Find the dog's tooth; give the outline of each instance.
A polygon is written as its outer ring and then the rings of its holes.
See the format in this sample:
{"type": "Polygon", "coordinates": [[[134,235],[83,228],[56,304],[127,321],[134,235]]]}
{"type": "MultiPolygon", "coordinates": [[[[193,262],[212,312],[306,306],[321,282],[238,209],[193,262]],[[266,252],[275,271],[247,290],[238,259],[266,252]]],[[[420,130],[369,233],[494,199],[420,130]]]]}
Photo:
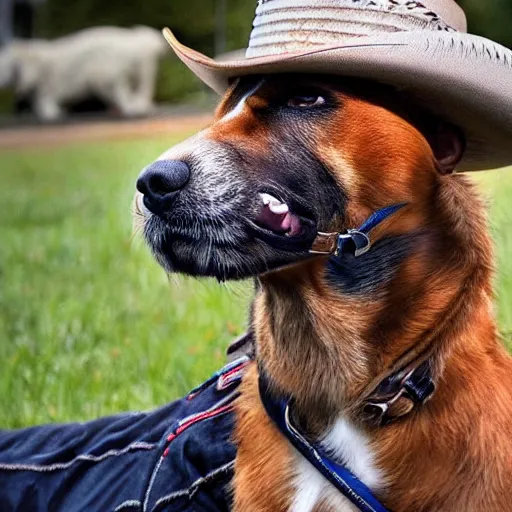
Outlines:
{"type": "Polygon", "coordinates": [[[272,196],[268,194],[264,193],[259,193],[261,200],[262,198],[263,203],[265,206],[270,204],[273,201],[275,201],[275,198],[272,196]]]}
{"type": "Polygon", "coordinates": [[[278,214],[284,214],[289,212],[289,206],[284,203],[270,203],[269,208],[273,213],[278,214]]]}
{"type": "Polygon", "coordinates": [[[274,205],[278,205],[285,204],[280,201],[280,200],[273,196],[269,194],[265,193],[259,193],[261,200],[262,198],[263,203],[265,206],[273,204],[274,205]]]}

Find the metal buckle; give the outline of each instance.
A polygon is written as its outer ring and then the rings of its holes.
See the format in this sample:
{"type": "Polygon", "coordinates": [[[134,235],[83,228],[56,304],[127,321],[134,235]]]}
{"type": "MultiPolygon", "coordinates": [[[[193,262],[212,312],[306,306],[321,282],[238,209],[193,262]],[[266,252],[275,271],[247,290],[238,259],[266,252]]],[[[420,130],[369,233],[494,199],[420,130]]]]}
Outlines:
{"type": "Polygon", "coordinates": [[[358,230],[353,229],[349,229],[348,232],[354,243],[356,247],[355,254],[354,252],[356,258],[361,256],[368,252],[371,248],[371,242],[368,235],[358,230]],[[365,244],[360,246],[358,238],[361,237],[365,244]]]}
{"type": "Polygon", "coordinates": [[[337,257],[342,253],[344,241],[347,240],[352,240],[356,248],[354,254],[356,258],[361,256],[369,251],[371,247],[371,242],[368,236],[364,233],[358,230],[353,229],[349,229],[347,234],[340,234],[338,237],[337,248],[335,254],[337,257]],[[360,243],[362,238],[363,244],[360,243]]]}
{"type": "MultiPolygon", "coordinates": [[[[334,233],[318,232],[316,237],[320,237],[329,238],[333,236],[339,236],[339,234],[338,233],[334,233]]],[[[328,255],[332,254],[332,251],[321,251],[310,249],[309,252],[310,254],[321,255],[328,255]]]]}
{"type": "Polygon", "coordinates": [[[336,257],[340,256],[343,246],[343,242],[341,241],[352,239],[352,238],[351,234],[339,234],[338,237],[337,243],[336,250],[334,254],[336,257]]]}
{"type": "MultiPolygon", "coordinates": [[[[343,250],[344,242],[348,240],[352,241],[355,247],[355,257],[360,257],[371,249],[371,242],[367,234],[355,229],[349,229],[346,234],[318,232],[317,237],[329,238],[335,236],[337,237],[336,248],[334,254],[337,258],[342,254],[343,250]]],[[[308,253],[316,255],[329,255],[333,253],[330,251],[323,251],[310,249],[308,253]]]]}
{"type": "Polygon", "coordinates": [[[364,408],[365,412],[369,415],[368,417],[369,419],[377,422],[382,425],[386,425],[395,419],[395,418],[387,416],[390,409],[395,403],[399,400],[404,397],[410,399],[414,404],[414,400],[411,399],[406,389],[402,387],[398,392],[387,401],[379,402],[367,402],[364,408]]]}
{"type": "Polygon", "coordinates": [[[375,418],[380,420],[387,412],[389,408],[389,406],[387,402],[367,402],[364,407],[364,411],[368,412],[367,408],[374,408],[375,410],[371,412],[371,416],[375,418]],[[378,409],[379,413],[377,416],[376,410],[378,409]]]}

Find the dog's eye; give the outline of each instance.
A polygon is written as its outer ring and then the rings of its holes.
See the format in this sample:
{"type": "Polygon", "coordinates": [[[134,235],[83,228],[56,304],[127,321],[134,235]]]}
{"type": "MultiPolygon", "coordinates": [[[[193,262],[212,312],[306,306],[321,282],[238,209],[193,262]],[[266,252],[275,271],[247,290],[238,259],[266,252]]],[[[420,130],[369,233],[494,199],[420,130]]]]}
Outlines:
{"type": "Polygon", "coordinates": [[[322,96],[312,95],[310,96],[295,96],[289,99],[287,103],[287,107],[300,108],[307,108],[319,106],[325,104],[325,100],[322,96]]]}

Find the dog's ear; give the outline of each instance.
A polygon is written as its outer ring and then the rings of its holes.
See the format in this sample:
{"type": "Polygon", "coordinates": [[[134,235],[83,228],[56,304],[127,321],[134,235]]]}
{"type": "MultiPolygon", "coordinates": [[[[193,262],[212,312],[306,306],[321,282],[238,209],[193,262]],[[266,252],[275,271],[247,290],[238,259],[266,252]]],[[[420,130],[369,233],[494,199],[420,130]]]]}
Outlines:
{"type": "Polygon", "coordinates": [[[443,174],[448,174],[452,173],[463,158],[466,147],[466,141],[462,130],[448,123],[439,120],[430,125],[425,135],[432,149],[437,162],[439,171],[443,174]]]}
{"type": "Polygon", "coordinates": [[[404,94],[399,94],[400,101],[395,102],[394,107],[396,112],[415,126],[421,132],[428,142],[431,147],[436,160],[438,171],[443,174],[448,174],[452,173],[463,158],[466,148],[466,137],[462,130],[456,126],[447,122],[421,107],[418,102],[404,94]]]}

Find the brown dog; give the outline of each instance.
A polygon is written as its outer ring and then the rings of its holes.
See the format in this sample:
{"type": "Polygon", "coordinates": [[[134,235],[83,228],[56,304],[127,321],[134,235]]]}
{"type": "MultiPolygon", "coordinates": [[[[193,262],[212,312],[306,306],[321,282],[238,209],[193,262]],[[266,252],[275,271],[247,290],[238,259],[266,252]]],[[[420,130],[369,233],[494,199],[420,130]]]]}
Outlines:
{"type": "Polygon", "coordinates": [[[257,373],[265,371],[272,393],[293,397],[295,422],[337,460],[342,461],[388,508],[396,512],[443,511],[506,511],[512,509],[512,364],[497,335],[492,302],[492,254],[483,205],[469,180],[452,172],[464,153],[464,142],[461,133],[413,106],[403,95],[381,86],[333,77],[278,75],[244,78],[234,83],[219,107],[212,126],[161,156],[161,166],[142,176],[138,187],[144,195],[144,233],[156,256],[167,270],[227,279],[255,276],[258,282],[252,321],[257,347],[257,362],[245,377],[237,407],[236,440],[238,447],[234,484],[234,509],[238,512],[356,510],[291,445],[272,423],[261,402],[257,373]],[[405,205],[371,232],[372,249],[364,255],[313,256],[309,253],[318,232],[341,232],[360,226],[372,213],[395,203],[405,205]],[[427,400],[415,402],[402,397],[400,385],[390,395],[384,386],[419,369],[426,368],[432,387],[427,400]]]}

